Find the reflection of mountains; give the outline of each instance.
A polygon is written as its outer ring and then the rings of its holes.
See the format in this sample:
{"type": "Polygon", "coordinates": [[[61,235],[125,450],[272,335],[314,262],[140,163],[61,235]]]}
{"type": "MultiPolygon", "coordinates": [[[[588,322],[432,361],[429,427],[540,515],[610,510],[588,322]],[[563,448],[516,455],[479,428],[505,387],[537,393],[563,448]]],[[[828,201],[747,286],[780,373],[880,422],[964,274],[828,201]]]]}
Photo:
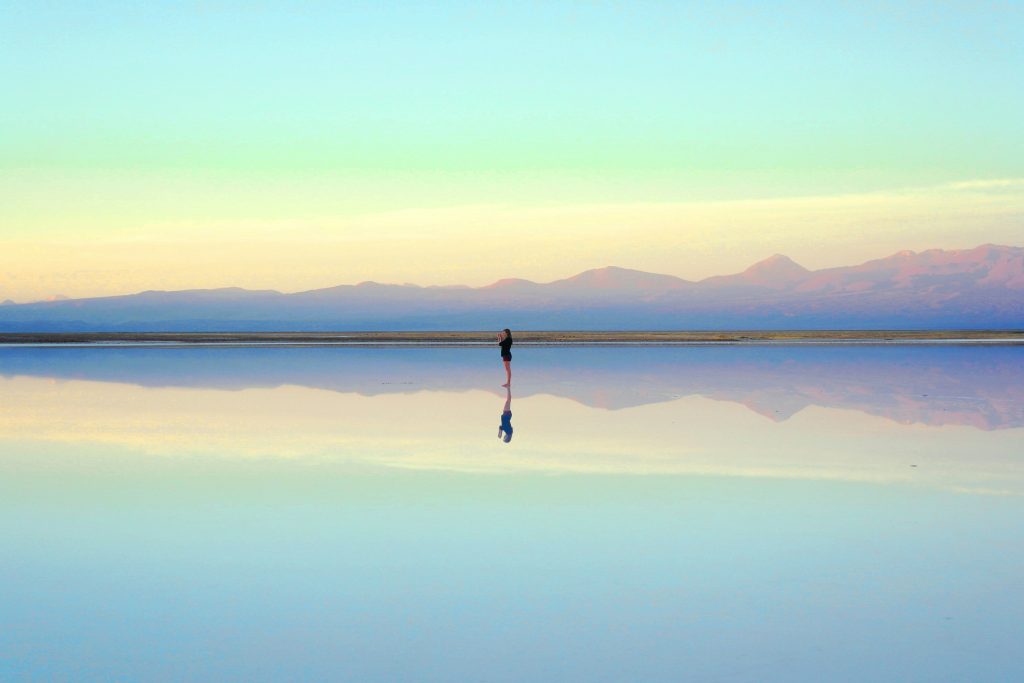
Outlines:
{"type": "MultiPolygon", "coordinates": [[[[568,398],[592,407],[612,410],[695,395],[742,404],[774,421],[784,420],[808,406],[851,409],[905,423],[967,425],[986,430],[1024,427],[1024,348],[963,346],[867,347],[792,346],[776,347],[523,348],[516,355],[514,387],[517,399],[540,393],[568,398]]],[[[490,349],[214,348],[8,348],[0,349],[0,374],[128,383],[149,387],[178,386],[232,390],[291,385],[367,395],[422,391],[463,391],[500,384],[501,374],[496,352],[490,349]]]]}

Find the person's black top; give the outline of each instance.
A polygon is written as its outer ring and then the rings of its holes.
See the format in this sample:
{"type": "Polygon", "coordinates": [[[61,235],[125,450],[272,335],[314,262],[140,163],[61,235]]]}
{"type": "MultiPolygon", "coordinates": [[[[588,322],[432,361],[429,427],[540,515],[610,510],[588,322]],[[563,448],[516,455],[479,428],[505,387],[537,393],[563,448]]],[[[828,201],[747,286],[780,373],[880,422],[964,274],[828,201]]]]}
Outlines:
{"type": "Polygon", "coordinates": [[[510,350],[513,340],[510,336],[504,339],[500,342],[501,352],[501,358],[509,360],[511,359],[511,354],[510,350]]]}

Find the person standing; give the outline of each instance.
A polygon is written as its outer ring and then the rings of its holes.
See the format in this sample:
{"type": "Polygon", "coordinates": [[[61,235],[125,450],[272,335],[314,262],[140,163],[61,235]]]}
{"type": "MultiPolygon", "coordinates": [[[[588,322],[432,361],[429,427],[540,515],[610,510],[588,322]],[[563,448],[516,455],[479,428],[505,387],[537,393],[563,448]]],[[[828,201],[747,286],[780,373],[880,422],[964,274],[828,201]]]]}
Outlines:
{"type": "Polygon", "coordinates": [[[511,348],[513,341],[511,332],[507,327],[501,332],[497,336],[501,351],[501,356],[506,371],[507,379],[506,383],[501,386],[505,387],[510,387],[511,379],[511,359],[512,361],[511,348]]]}

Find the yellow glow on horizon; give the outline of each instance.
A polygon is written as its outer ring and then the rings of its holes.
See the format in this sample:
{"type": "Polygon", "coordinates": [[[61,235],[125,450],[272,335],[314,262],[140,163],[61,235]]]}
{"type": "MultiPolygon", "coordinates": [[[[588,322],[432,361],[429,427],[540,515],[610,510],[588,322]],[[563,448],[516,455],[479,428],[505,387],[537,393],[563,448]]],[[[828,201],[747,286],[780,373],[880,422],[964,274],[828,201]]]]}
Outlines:
{"type": "Polygon", "coordinates": [[[1019,244],[1021,218],[1024,214],[1024,180],[1004,179],[992,181],[968,181],[906,191],[773,199],[661,203],[593,203],[557,206],[475,205],[381,211],[352,215],[324,214],[293,218],[261,219],[199,217],[170,221],[140,221],[136,230],[110,229],[87,221],[71,232],[56,230],[42,238],[15,232],[0,238],[0,297],[29,302],[60,294],[73,297],[125,294],[144,290],[228,287],[297,291],[370,280],[399,283],[483,285],[508,276],[549,282],[590,268],[615,265],[694,279],[739,271],[774,253],[784,253],[810,269],[854,264],[905,249],[968,248],[987,242],[1019,244]]]}
{"type": "Polygon", "coordinates": [[[995,481],[1003,494],[1024,495],[1024,465],[1009,457],[1020,431],[982,432],[963,426],[902,425],[857,411],[811,406],[783,422],[773,422],[739,404],[695,396],[612,411],[591,408],[570,399],[541,394],[513,400],[515,439],[511,445],[497,443],[496,430],[504,397],[479,390],[462,392],[414,391],[370,396],[296,386],[231,390],[170,387],[151,388],[112,382],[16,377],[0,380],[8,408],[0,415],[0,441],[91,445],[121,449],[130,456],[241,458],[297,458],[346,462],[385,468],[502,473],[675,474],[906,483],[962,492],[991,493],[995,481]],[[921,444],[927,466],[912,471],[892,446],[910,432],[921,444]],[[959,457],[981,438],[988,445],[966,470],[959,457]]]}

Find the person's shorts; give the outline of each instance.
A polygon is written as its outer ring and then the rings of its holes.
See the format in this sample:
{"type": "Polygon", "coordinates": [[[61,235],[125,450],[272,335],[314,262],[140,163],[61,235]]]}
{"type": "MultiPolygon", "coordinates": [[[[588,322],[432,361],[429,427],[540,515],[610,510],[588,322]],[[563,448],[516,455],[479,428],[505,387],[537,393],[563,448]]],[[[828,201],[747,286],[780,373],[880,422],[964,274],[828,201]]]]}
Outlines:
{"type": "Polygon", "coordinates": [[[502,354],[501,356],[503,361],[509,361],[509,363],[512,359],[511,353],[507,353],[509,354],[502,354]]]}

